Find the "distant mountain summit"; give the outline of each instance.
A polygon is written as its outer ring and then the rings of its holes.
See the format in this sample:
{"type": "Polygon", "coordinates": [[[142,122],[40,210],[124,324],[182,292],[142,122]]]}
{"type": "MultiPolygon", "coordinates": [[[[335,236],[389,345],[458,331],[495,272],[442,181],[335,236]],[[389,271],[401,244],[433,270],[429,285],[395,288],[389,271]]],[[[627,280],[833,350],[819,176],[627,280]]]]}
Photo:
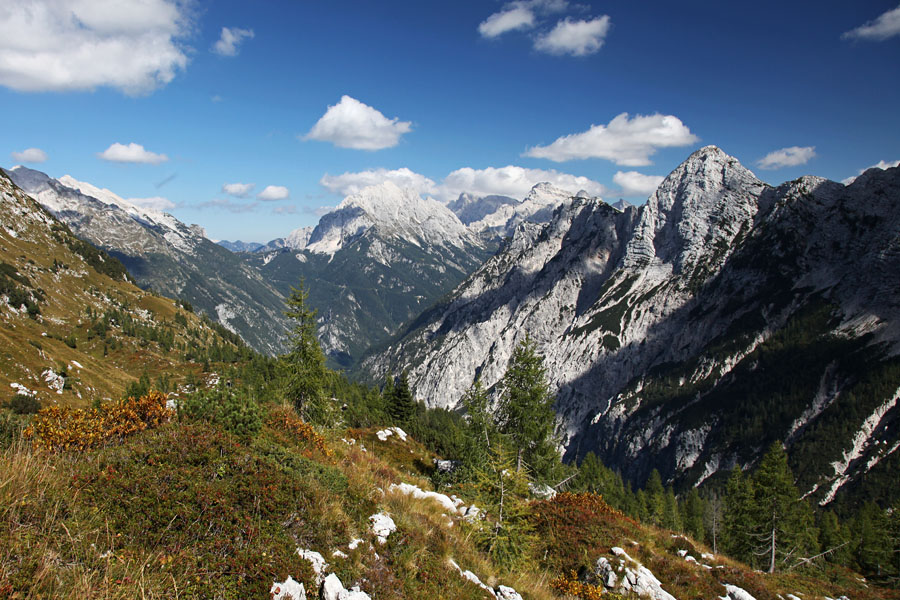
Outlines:
{"type": "Polygon", "coordinates": [[[153,289],[169,296],[184,299],[242,337],[250,345],[263,353],[276,353],[282,349],[287,325],[283,315],[283,296],[237,256],[206,238],[202,227],[186,225],[167,213],[134,205],[110,191],[66,176],[56,180],[43,173],[23,167],[17,167],[6,171],[14,182],[80,236],[89,240],[122,261],[141,286],[153,289]]]}
{"type": "Polygon", "coordinates": [[[555,208],[570,201],[580,194],[573,194],[545,182],[536,184],[522,201],[503,196],[492,196],[478,197],[465,193],[452,202],[448,206],[470,230],[488,240],[498,240],[511,235],[519,224],[523,222],[544,224],[549,221],[555,208]]]}
{"type": "Polygon", "coordinates": [[[489,251],[479,237],[473,233],[443,204],[388,182],[367,188],[344,199],[334,211],[323,216],[313,231],[298,230],[298,242],[276,250],[261,251],[245,258],[284,294],[302,278],[310,294],[309,301],[319,312],[319,338],[326,353],[335,364],[348,368],[373,343],[380,343],[396,332],[399,326],[417,315],[458,284],[487,258],[489,251]]]}
{"type": "Polygon", "coordinates": [[[529,332],[544,355],[550,381],[556,393],[559,430],[571,459],[594,449],[606,463],[641,484],[654,467],[669,481],[686,487],[724,474],[734,465],[751,465],[774,440],[787,444],[798,485],[822,503],[853,494],[877,494],[899,467],[900,369],[900,168],[868,172],[848,186],[809,176],[772,188],[716,146],[699,149],[670,174],[642,207],[614,207],[596,199],[576,198],[557,206],[548,225],[522,223],[501,250],[437,306],[425,313],[395,342],[367,357],[363,364],[372,379],[407,368],[418,398],[432,406],[454,407],[477,376],[488,389],[499,381],[515,345],[529,332]]]}

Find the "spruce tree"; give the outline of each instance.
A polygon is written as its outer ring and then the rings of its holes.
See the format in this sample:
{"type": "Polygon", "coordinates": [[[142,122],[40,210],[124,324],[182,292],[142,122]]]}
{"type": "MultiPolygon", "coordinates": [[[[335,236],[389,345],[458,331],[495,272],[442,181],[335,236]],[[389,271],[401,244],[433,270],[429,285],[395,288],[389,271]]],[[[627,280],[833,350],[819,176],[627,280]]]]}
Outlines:
{"type": "Polygon", "coordinates": [[[782,563],[792,557],[795,561],[816,551],[817,544],[811,509],[806,502],[801,500],[799,492],[794,484],[793,475],[787,463],[787,456],[780,442],[775,442],[766,453],[752,479],[753,497],[753,525],[755,546],[754,553],[758,558],[764,558],[763,565],[771,574],[782,563]]]}
{"type": "Polygon", "coordinates": [[[697,488],[692,488],[688,494],[683,504],[683,516],[682,520],[685,531],[689,534],[696,540],[703,541],[705,537],[704,519],[705,507],[705,503],[698,492],[697,488]]]}
{"type": "Polygon", "coordinates": [[[321,423],[327,421],[323,390],[326,380],[325,358],[318,341],[316,333],[316,311],[307,305],[308,295],[301,280],[299,288],[291,288],[291,294],[286,302],[287,308],[283,314],[294,322],[289,335],[290,350],[281,362],[286,397],[292,402],[300,414],[307,420],[321,423]]]}
{"type": "Polygon", "coordinates": [[[754,545],[751,539],[753,528],[753,490],[749,481],[744,475],[740,467],[736,465],[733,469],[727,484],[727,491],[724,500],[723,547],[726,553],[735,558],[749,563],[752,559],[754,545]]]}
{"type": "Polygon", "coordinates": [[[409,387],[408,378],[408,374],[405,370],[398,379],[395,380],[391,394],[387,401],[387,409],[395,425],[406,426],[410,421],[416,410],[416,404],[409,387]]]}
{"type": "Polygon", "coordinates": [[[537,478],[546,478],[559,461],[554,438],[555,415],[553,408],[554,397],[550,394],[542,358],[537,352],[535,344],[528,335],[516,346],[500,385],[500,400],[498,408],[498,420],[501,433],[507,436],[516,454],[515,466],[518,473],[526,464],[537,478]]]}
{"type": "Polygon", "coordinates": [[[666,526],[665,523],[666,504],[665,491],[659,471],[654,468],[651,473],[647,481],[645,490],[648,507],[648,515],[650,522],[658,526],[666,526]]]}

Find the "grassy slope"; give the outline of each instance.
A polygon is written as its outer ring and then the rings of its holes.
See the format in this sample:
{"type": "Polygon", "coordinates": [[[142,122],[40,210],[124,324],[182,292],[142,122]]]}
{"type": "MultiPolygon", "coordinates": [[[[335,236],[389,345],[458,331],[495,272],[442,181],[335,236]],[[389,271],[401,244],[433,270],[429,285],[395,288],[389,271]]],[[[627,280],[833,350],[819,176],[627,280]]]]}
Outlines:
{"type": "Polygon", "coordinates": [[[121,328],[112,327],[105,340],[98,337],[88,340],[90,324],[86,309],[101,315],[108,309],[126,310],[141,326],[172,328],[176,343],[188,342],[190,328],[206,339],[205,344],[225,342],[196,316],[178,308],[173,300],[148,294],[122,278],[114,279],[93,269],[83,256],[73,251],[69,246],[77,240],[66,227],[51,217],[0,173],[0,191],[7,199],[0,207],[0,262],[10,265],[36,289],[44,290],[45,300],[38,303],[41,313],[35,320],[4,302],[0,302],[0,404],[13,394],[10,383],[18,383],[36,392],[43,403],[86,405],[93,401],[120,397],[128,384],[145,373],[154,378],[166,372],[177,378],[200,370],[198,365],[185,364],[179,352],[165,350],[158,344],[122,334],[121,328]],[[58,370],[62,365],[69,366],[71,388],[60,394],[51,389],[41,375],[46,369],[58,370]],[[174,320],[178,311],[186,318],[187,326],[177,325],[174,320]],[[72,348],[63,340],[74,336],[76,347],[72,348]]]}
{"type": "Polygon", "coordinates": [[[846,594],[855,599],[900,597],[899,593],[867,588],[848,572],[765,576],[721,557],[700,559],[708,550],[683,537],[641,525],[609,509],[596,497],[564,497],[528,505],[534,537],[519,569],[504,574],[474,542],[473,526],[457,519],[450,527],[439,505],[385,492],[392,483],[409,482],[428,490],[427,470],[433,456],[413,439],[378,441],[372,429],[342,432],[318,447],[288,425],[296,422],[289,408],[268,404],[265,427],[252,439],[239,439],[207,422],[174,421],[107,447],[78,454],[44,455],[19,440],[0,453],[0,596],[74,598],[264,598],[271,584],[290,575],[314,590],[314,576],[310,564],[295,554],[297,547],[319,551],[348,588],[355,583],[375,598],[487,598],[486,594],[447,564],[450,557],[491,585],[509,584],[529,599],[563,598],[548,585],[556,577],[590,566],[614,546],[623,547],[660,577],[663,587],[678,598],[712,598],[725,593],[719,581],[740,586],[762,600],[800,591],[805,599],[846,594]],[[369,532],[368,517],[381,510],[391,514],[399,529],[381,547],[369,532]],[[708,570],[677,555],[681,549],[714,567],[708,570]],[[347,547],[354,537],[365,540],[355,551],[347,547]],[[345,551],[347,558],[332,557],[333,550],[345,551]],[[350,446],[340,438],[354,437],[358,442],[350,446]]]}

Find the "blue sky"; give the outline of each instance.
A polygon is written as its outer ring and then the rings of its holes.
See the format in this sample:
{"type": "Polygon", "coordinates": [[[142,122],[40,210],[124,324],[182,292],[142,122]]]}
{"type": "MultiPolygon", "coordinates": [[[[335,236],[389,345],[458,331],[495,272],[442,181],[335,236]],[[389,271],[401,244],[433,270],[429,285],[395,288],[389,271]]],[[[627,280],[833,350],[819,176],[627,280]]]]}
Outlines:
{"type": "Polygon", "coordinates": [[[842,181],[869,166],[900,161],[900,7],[896,1],[822,2],[567,2],[563,0],[360,2],[265,1],[176,2],[171,0],[43,0],[0,0],[0,108],[4,117],[0,146],[3,166],[22,163],[57,177],[66,174],[167,210],[185,222],[202,224],[212,238],[266,241],[317,221],[317,214],[366,184],[389,178],[445,201],[463,191],[520,195],[532,184],[547,178],[574,191],[581,187],[610,200],[643,201],[656,182],[699,146],[715,143],[774,185],[807,173],[842,181]]]}

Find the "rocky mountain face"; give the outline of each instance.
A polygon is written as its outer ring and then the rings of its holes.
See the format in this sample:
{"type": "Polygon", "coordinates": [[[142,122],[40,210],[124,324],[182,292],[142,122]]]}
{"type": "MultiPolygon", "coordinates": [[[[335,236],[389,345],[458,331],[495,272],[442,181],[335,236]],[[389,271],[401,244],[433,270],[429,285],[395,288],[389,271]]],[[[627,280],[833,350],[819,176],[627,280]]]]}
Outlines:
{"type": "Polygon", "coordinates": [[[6,172],[15,183],[72,229],[75,234],[90,241],[122,261],[140,285],[173,297],[184,299],[239,335],[258,351],[271,354],[281,350],[287,325],[283,316],[284,298],[279,292],[237,256],[206,238],[201,227],[185,225],[167,213],[136,206],[111,192],[66,176],[56,180],[43,173],[22,167],[15,167],[6,172]]]}
{"type": "Polygon", "coordinates": [[[253,252],[258,250],[263,247],[263,244],[256,242],[246,242],[239,240],[233,241],[225,240],[221,240],[217,242],[221,246],[232,252],[253,252]]]}
{"type": "MultiPolygon", "coordinates": [[[[524,222],[546,224],[552,216],[555,208],[570,201],[573,195],[548,183],[536,184],[522,201],[503,196],[494,196],[477,197],[465,193],[446,206],[473,232],[478,234],[487,241],[497,241],[512,234],[520,223],[524,222]]],[[[580,192],[574,197],[587,197],[586,193],[580,192]]]]}
{"type": "Polygon", "coordinates": [[[568,459],[577,459],[590,450],[640,485],[654,467],[670,482],[685,487],[753,463],[774,440],[785,442],[800,487],[824,504],[850,494],[879,495],[898,468],[900,377],[900,265],[900,169],[870,170],[849,186],[809,176],[772,188],[716,147],[699,149],[666,178],[644,207],[617,209],[597,199],[575,198],[557,207],[547,226],[522,222],[501,250],[441,303],[422,315],[391,345],[367,356],[362,367],[374,381],[390,370],[408,369],[418,398],[431,406],[454,407],[477,376],[487,388],[499,382],[514,347],[528,334],[539,344],[557,400],[558,430],[568,459]]]}
{"type": "Polygon", "coordinates": [[[489,253],[481,239],[470,231],[448,208],[434,200],[422,198],[412,190],[403,190],[390,182],[350,195],[332,212],[324,215],[314,230],[299,230],[289,237],[290,243],[279,249],[243,255],[244,259],[285,295],[303,278],[311,306],[318,308],[319,336],[322,347],[333,363],[343,367],[350,366],[373,343],[383,342],[403,324],[451,290],[483,262],[489,253]]]}

